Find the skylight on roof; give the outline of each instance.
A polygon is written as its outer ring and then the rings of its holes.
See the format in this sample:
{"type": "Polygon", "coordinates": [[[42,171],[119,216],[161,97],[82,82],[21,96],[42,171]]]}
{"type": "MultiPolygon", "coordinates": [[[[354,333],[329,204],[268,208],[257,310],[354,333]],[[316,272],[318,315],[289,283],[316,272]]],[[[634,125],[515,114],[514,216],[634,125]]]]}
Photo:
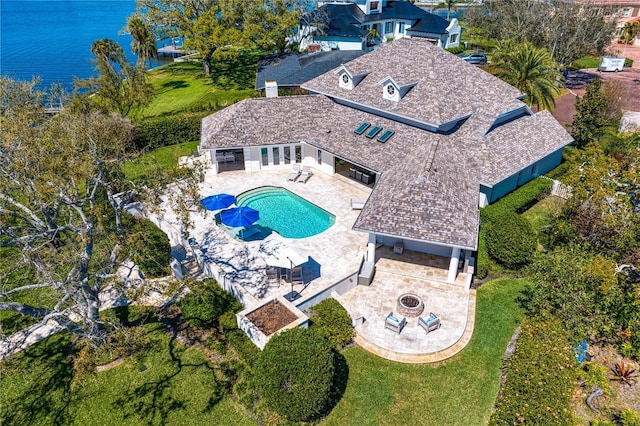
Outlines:
{"type": "Polygon", "coordinates": [[[394,135],[395,131],[389,129],[385,131],[377,140],[382,143],[385,143],[394,135]]]}
{"type": "Polygon", "coordinates": [[[383,128],[379,126],[375,126],[369,130],[369,131],[365,136],[370,139],[375,137],[382,129],[383,128]]]}
{"type": "Polygon", "coordinates": [[[363,133],[369,128],[370,124],[371,123],[365,122],[363,122],[358,128],[353,131],[358,135],[360,135],[363,133]]]}

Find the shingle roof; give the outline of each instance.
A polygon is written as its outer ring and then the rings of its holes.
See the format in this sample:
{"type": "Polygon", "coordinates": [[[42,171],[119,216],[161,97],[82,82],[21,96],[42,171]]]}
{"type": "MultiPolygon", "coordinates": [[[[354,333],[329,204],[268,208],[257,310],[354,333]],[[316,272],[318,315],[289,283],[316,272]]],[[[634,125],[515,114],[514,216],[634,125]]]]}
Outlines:
{"type": "MultiPolygon", "coordinates": [[[[373,191],[354,225],[355,230],[389,235],[476,250],[478,233],[478,196],[480,183],[492,186],[571,142],[571,137],[546,110],[531,116],[525,105],[514,97],[520,95],[517,90],[473,67],[452,55],[440,55],[441,50],[425,50],[423,41],[407,43],[399,40],[382,49],[387,51],[383,56],[370,53],[345,64],[351,70],[377,74],[372,80],[369,74],[356,88],[367,87],[367,81],[379,81],[378,75],[397,70],[396,63],[421,64],[425,56],[432,55],[439,71],[449,67],[447,87],[470,88],[468,81],[475,82],[474,96],[451,94],[447,99],[466,102],[464,108],[470,115],[461,125],[449,134],[436,133],[383,116],[374,110],[366,111],[339,103],[324,95],[247,99],[203,119],[200,149],[219,149],[303,142],[321,149],[347,161],[378,173],[379,177],[373,191]],[[385,144],[353,132],[364,121],[396,132],[385,144]],[[521,109],[524,115],[491,129],[498,115],[521,109]],[[389,67],[381,59],[393,61],[389,67]]],[[[421,78],[423,103],[437,102],[432,92],[445,95],[434,78],[430,84],[421,78]]],[[[319,87],[320,83],[338,85],[338,77],[333,70],[304,86],[319,87]]],[[[381,88],[369,83],[368,87],[381,95],[381,88]]],[[[455,104],[440,102],[440,106],[455,109],[455,104]]],[[[410,73],[404,72],[399,78],[410,79],[410,73]]],[[[398,104],[414,94],[415,87],[398,104]]],[[[417,108],[421,105],[414,99],[411,104],[417,108]]],[[[421,111],[431,111],[427,106],[421,111]]]]}
{"type": "Polygon", "coordinates": [[[488,73],[444,50],[423,39],[397,39],[396,40],[348,63],[349,69],[355,74],[368,73],[367,77],[352,90],[340,88],[334,74],[326,73],[303,84],[303,88],[335,98],[362,105],[402,117],[437,126],[467,116],[478,108],[499,113],[516,108],[522,104],[517,98],[523,95],[518,90],[488,73]],[[378,83],[388,75],[396,81],[418,82],[400,102],[383,99],[382,94],[383,88],[378,83]]]}
{"type": "Polygon", "coordinates": [[[264,89],[265,81],[270,80],[276,80],[279,86],[298,86],[305,82],[333,69],[337,67],[341,64],[349,61],[366,53],[365,51],[349,51],[333,50],[325,52],[319,52],[311,54],[305,54],[293,53],[278,57],[271,56],[260,61],[258,65],[255,88],[258,90],[264,89]]]}

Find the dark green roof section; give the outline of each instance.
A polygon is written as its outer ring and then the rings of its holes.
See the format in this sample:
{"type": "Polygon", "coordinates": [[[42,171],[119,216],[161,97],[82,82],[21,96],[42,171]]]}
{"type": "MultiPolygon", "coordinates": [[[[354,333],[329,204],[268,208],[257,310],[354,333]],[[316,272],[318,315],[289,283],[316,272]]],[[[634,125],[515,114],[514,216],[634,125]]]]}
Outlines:
{"type": "Polygon", "coordinates": [[[369,131],[365,136],[370,139],[375,137],[382,129],[382,127],[378,126],[374,126],[374,127],[369,130],[369,131]]]}
{"type": "Polygon", "coordinates": [[[363,133],[369,128],[370,124],[371,123],[366,122],[362,122],[359,127],[353,131],[358,135],[360,135],[363,133]]]}
{"type": "Polygon", "coordinates": [[[386,143],[395,133],[395,131],[389,129],[385,131],[377,140],[382,143],[386,143]]]}

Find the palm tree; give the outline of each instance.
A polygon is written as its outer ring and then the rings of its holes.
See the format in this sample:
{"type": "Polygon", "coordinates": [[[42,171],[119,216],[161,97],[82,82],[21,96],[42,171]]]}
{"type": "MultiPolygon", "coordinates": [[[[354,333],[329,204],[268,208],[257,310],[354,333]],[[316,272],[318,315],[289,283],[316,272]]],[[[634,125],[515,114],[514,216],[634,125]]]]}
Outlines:
{"type": "Polygon", "coordinates": [[[633,22],[627,22],[621,31],[620,35],[622,39],[625,44],[630,44],[634,39],[640,31],[640,20],[633,22]]]}
{"type": "Polygon", "coordinates": [[[127,29],[133,40],[132,41],[131,45],[133,53],[137,55],[137,62],[136,66],[143,68],[147,60],[156,59],[157,57],[157,48],[155,39],[151,30],[147,23],[138,15],[134,14],[127,19],[127,29]]]}
{"type": "Polygon", "coordinates": [[[525,102],[530,105],[535,105],[540,109],[546,109],[553,111],[555,104],[554,98],[560,94],[561,82],[561,75],[557,70],[558,66],[551,58],[548,51],[543,48],[537,48],[528,42],[516,44],[512,41],[499,42],[494,52],[491,68],[492,72],[498,77],[517,88],[526,95],[525,102]]]}
{"type": "Polygon", "coordinates": [[[444,0],[433,7],[433,10],[442,9],[446,8],[447,10],[447,19],[449,22],[450,18],[451,10],[455,12],[459,11],[458,10],[456,6],[457,1],[455,0],[444,0]]]}

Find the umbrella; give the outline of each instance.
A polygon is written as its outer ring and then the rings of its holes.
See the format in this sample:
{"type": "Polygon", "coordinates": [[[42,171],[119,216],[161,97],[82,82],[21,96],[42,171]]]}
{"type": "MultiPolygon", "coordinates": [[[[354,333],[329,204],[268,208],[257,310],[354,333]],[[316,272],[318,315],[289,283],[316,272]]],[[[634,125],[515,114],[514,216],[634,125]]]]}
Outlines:
{"type": "Polygon", "coordinates": [[[266,243],[260,246],[260,250],[263,254],[263,258],[267,265],[277,267],[289,269],[299,266],[309,261],[309,257],[307,255],[303,255],[283,244],[272,244],[266,243]]]}
{"type": "Polygon", "coordinates": [[[228,207],[236,202],[235,196],[228,194],[223,193],[219,194],[213,195],[203,198],[201,201],[201,205],[208,210],[214,211],[224,209],[228,207]]]}
{"type": "Polygon", "coordinates": [[[228,226],[233,227],[246,227],[251,225],[260,219],[258,210],[256,210],[245,206],[223,210],[220,214],[222,223],[228,226]]]}

